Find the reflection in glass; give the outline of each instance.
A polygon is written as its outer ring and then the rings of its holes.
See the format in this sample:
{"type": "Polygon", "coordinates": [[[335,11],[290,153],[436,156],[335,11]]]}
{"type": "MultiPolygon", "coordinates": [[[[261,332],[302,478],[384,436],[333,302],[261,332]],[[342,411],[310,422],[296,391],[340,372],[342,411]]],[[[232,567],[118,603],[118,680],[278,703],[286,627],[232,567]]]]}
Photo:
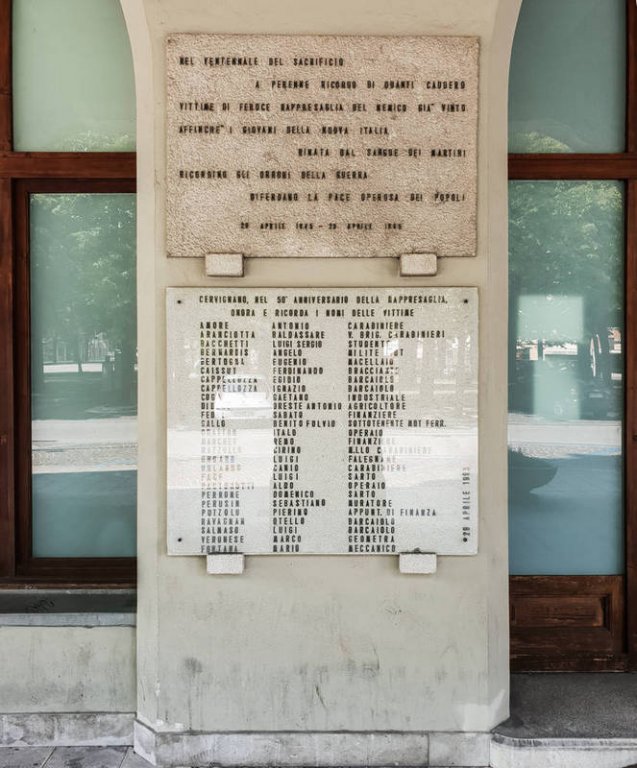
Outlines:
{"type": "Polygon", "coordinates": [[[624,190],[619,182],[541,182],[511,182],[510,192],[509,429],[510,565],[513,574],[611,574],[623,572],[622,426],[623,412],[623,337],[624,190]]]}
{"type": "Polygon", "coordinates": [[[119,0],[13,0],[13,72],[14,148],[19,151],[133,151],[135,147],[135,95],[132,60],[125,23],[119,0]]]}
{"type": "Polygon", "coordinates": [[[521,153],[580,152],[623,152],[625,145],[625,119],[626,3],[622,0],[523,0],[512,51],[509,88],[509,151],[521,153]]]}
{"type": "Polygon", "coordinates": [[[33,555],[37,557],[92,556],[134,556],[136,505],[136,376],[135,196],[131,194],[39,194],[31,196],[30,217],[31,245],[31,331],[33,555]]]}

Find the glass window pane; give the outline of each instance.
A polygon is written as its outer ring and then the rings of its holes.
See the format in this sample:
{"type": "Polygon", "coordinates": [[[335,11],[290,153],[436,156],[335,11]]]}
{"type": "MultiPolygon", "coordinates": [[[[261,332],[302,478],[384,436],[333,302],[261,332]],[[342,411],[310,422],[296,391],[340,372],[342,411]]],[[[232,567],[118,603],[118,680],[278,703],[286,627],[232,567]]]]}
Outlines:
{"type": "Polygon", "coordinates": [[[131,194],[39,194],[31,196],[31,295],[33,555],[37,557],[106,556],[134,556],[136,511],[136,376],[135,196],[131,194]]]}
{"type": "Polygon", "coordinates": [[[509,152],[623,152],[625,145],[626,0],[523,0],[513,45],[509,89],[509,152]]]}
{"type": "Polygon", "coordinates": [[[620,182],[541,182],[511,182],[510,189],[509,443],[510,564],[512,574],[615,574],[623,572],[623,461],[622,450],[624,330],[624,191],[620,182]]]}
{"type": "Polygon", "coordinates": [[[131,53],[125,24],[119,0],[13,0],[13,63],[14,149],[21,151],[132,151],[135,147],[135,93],[131,53]]]}

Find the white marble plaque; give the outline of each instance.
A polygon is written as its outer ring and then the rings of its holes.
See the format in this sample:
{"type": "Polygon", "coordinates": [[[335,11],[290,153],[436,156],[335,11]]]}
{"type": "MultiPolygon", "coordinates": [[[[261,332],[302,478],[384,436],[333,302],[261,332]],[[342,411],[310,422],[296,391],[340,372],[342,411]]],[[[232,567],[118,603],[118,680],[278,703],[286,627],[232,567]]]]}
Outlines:
{"type": "Polygon", "coordinates": [[[477,552],[477,288],[299,289],[218,289],[178,288],[168,290],[168,554],[180,555],[227,553],[262,554],[394,554],[408,552],[467,555],[477,552]]]}
{"type": "Polygon", "coordinates": [[[170,34],[166,42],[167,92],[167,251],[170,256],[204,256],[209,253],[238,253],[253,257],[340,257],[399,256],[405,253],[434,253],[440,256],[473,256],[476,248],[476,171],[478,103],[478,39],[473,37],[270,36],[170,34]]]}

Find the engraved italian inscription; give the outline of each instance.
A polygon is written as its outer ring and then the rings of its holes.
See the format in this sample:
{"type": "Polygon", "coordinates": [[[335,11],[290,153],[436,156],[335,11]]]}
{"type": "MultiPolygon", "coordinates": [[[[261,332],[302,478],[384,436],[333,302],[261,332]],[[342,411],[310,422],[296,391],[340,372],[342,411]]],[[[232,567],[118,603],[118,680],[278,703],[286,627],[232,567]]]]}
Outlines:
{"type": "Polygon", "coordinates": [[[460,555],[477,552],[477,290],[468,288],[393,289],[168,289],[168,550],[170,554],[393,554],[416,551],[460,555]]]}
{"type": "Polygon", "coordinates": [[[167,249],[170,256],[202,256],[207,253],[234,252],[256,257],[329,256],[394,256],[414,252],[429,252],[444,256],[475,256],[476,238],[476,164],[478,100],[478,40],[470,37],[335,37],[172,34],[166,42],[167,90],[167,249]]]}

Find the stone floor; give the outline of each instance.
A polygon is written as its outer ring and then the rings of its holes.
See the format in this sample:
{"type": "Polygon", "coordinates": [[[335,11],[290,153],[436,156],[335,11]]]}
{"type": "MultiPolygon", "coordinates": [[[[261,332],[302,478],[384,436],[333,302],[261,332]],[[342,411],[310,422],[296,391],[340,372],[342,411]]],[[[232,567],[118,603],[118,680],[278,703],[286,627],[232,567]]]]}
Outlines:
{"type": "MultiPolygon", "coordinates": [[[[634,757],[625,761],[618,756],[612,757],[613,744],[629,741],[637,752],[637,674],[607,673],[535,673],[511,675],[511,717],[495,729],[495,738],[505,742],[517,742],[532,748],[533,757],[526,756],[524,766],[582,765],[583,752],[572,762],[561,762],[561,752],[567,741],[578,740],[580,751],[587,744],[595,748],[605,744],[610,750],[609,755],[585,763],[596,768],[614,767],[637,768],[634,757]],[[554,755],[545,751],[542,757],[538,752],[555,743],[554,755]]],[[[95,747],[0,747],[0,768],[152,768],[128,747],[95,747]]],[[[514,755],[512,765],[522,765],[514,755]]]]}
{"type": "Polygon", "coordinates": [[[132,748],[126,747],[26,747],[15,748],[3,746],[0,750],[0,768],[57,768],[150,768],[149,764],[133,752],[132,748]]]}
{"type": "Polygon", "coordinates": [[[529,673],[511,675],[511,717],[495,729],[496,733],[515,738],[558,738],[637,739],[637,674],[623,673],[529,673]]]}

